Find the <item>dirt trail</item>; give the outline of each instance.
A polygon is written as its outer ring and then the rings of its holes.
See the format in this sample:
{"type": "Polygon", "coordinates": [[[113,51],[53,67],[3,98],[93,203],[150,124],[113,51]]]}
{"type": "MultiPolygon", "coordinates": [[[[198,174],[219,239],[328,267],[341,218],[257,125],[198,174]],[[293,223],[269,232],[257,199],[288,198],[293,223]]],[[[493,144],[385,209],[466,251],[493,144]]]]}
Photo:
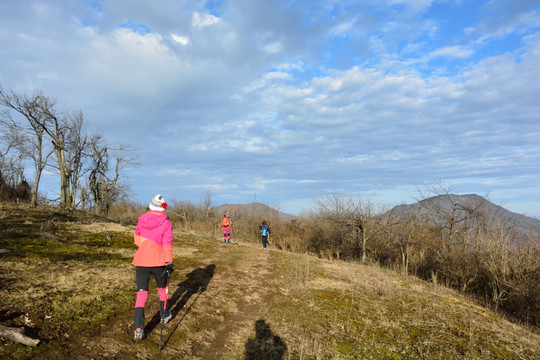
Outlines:
{"type": "Polygon", "coordinates": [[[56,353],[42,354],[41,359],[75,358],[80,359],[156,359],[164,358],[193,359],[243,359],[242,354],[250,339],[255,336],[255,324],[260,318],[265,296],[267,295],[272,272],[270,261],[272,251],[263,249],[253,244],[229,245],[217,242],[209,242],[209,246],[214,247],[215,255],[186,268],[176,270],[169,285],[169,295],[173,319],[164,327],[162,352],[158,352],[161,328],[157,305],[157,296],[151,282],[146,310],[145,329],[148,335],[147,339],[141,342],[133,343],[132,312],[124,314],[95,330],[95,335],[81,339],[74,332],[72,341],[68,341],[68,346],[56,353]]]}
{"type": "MultiPolygon", "coordinates": [[[[238,262],[238,265],[234,272],[234,278],[229,272],[221,275],[228,277],[234,281],[237,291],[244,295],[231,308],[232,311],[228,312],[223,321],[217,328],[213,340],[210,345],[195,354],[202,359],[221,359],[223,355],[235,349],[243,348],[249,336],[253,336],[254,328],[254,323],[260,315],[260,309],[268,290],[268,277],[271,272],[269,262],[270,252],[250,245],[238,248],[239,252],[243,253],[243,260],[238,262]]],[[[223,279],[216,279],[216,285],[227,281],[223,279]]],[[[216,287],[215,292],[220,294],[220,288],[216,287]]],[[[236,251],[236,246],[226,250],[236,251]]]]}

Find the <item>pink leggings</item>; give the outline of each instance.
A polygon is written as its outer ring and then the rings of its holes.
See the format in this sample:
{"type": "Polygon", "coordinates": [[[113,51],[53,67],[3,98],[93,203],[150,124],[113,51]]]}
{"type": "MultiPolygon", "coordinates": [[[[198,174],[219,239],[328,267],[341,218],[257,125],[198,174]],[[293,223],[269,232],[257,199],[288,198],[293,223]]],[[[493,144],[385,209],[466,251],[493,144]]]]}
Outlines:
{"type": "Polygon", "coordinates": [[[223,227],[224,240],[226,241],[230,240],[230,234],[231,228],[229,227],[223,227]]]}

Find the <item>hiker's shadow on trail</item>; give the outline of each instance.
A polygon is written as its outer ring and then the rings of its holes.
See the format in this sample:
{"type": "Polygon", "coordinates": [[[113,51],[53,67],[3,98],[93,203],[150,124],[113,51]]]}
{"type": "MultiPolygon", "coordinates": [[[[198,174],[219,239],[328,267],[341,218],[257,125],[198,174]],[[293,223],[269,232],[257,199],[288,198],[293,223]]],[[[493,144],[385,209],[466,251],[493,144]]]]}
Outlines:
{"type": "MultiPolygon", "coordinates": [[[[170,323],[172,323],[179,313],[192,297],[192,296],[196,295],[195,299],[184,313],[179,321],[171,332],[169,338],[180,324],[200,295],[206,290],[208,285],[214,274],[216,265],[212,264],[204,268],[200,268],[193,271],[187,275],[187,279],[179,283],[176,290],[169,299],[169,307],[171,310],[172,317],[170,323]]],[[[149,333],[161,323],[161,316],[159,312],[157,312],[145,328],[146,333],[149,333]]]]}
{"type": "Polygon", "coordinates": [[[257,320],[255,323],[255,338],[248,339],[245,345],[245,356],[244,360],[282,360],[287,350],[287,346],[283,340],[272,332],[269,325],[263,320],[257,320]]]}

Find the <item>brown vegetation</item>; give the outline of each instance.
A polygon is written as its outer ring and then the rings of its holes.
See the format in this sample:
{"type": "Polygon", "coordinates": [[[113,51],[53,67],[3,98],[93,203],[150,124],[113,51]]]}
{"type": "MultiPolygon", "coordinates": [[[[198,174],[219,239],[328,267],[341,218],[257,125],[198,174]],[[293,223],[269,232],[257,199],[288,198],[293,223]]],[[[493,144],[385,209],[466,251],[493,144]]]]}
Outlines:
{"type": "MultiPolygon", "coordinates": [[[[262,220],[268,221],[273,231],[274,245],[280,249],[302,253],[307,252],[322,258],[367,263],[373,263],[456,289],[475,298],[496,311],[501,310],[509,316],[532,326],[540,327],[540,260],[540,229],[525,232],[514,223],[498,216],[485,198],[474,196],[465,198],[445,193],[441,197],[425,198],[422,206],[425,211],[398,213],[361,199],[356,200],[336,193],[325,199],[307,216],[285,221],[275,213],[258,213],[246,206],[243,211],[236,207],[233,220],[238,226],[235,231],[236,239],[255,242],[259,239],[258,226],[262,220]]],[[[216,216],[214,223],[220,222],[216,216]]]]}
{"type": "MultiPolygon", "coordinates": [[[[41,340],[37,346],[30,347],[2,338],[0,358],[31,359],[224,359],[274,358],[279,359],[536,359],[540,354],[540,335],[532,328],[513,323],[454,290],[366,262],[327,260],[310,255],[277,250],[276,246],[284,247],[289,237],[280,234],[287,231],[303,231],[311,219],[282,224],[270,217],[267,221],[279,231],[270,251],[262,251],[258,238],[236,237],[239,246],[223,244],[218,230],[211,236],[202,235],[193,229],[203,226],[203,221],[175,222],[174,260],[176,269],[170,283],[173,319],[165,326],[162,351],[157,350],[160,338],[157,290],[150,288],[148,303],[147,324],[148,340],[133,344],[133,303],[135,299],[133,268],[129,265],[134,253],[132,217],[138,210],[129,209],[122,224],[80,212],[67,212],[54,207],[31,208],[3,202],[0,223],[0,248],[10,250],[0,255],[0,325],[25,329],[26,336],[41,340]]],[[[252,221],[256,225],[260,216],[236,214],[236,231],[247,236],[251,230],[237,228],[252,221]]],[[[371,256],[370,246],[375,245],[377,236],[368,241],[368,260],[371,256]]],[[[208,221],[208,225],[216,229],[215,221],[208,221]]],[[[171,208],[171,218],[178,217],[171,208]]]]}

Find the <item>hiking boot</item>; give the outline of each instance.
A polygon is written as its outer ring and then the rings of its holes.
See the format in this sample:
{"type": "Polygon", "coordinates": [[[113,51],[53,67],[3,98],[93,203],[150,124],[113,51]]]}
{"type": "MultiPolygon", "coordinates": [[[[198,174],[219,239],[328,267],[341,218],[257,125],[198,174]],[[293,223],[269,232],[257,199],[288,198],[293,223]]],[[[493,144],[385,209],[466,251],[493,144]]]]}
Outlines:
{"type": "Polygon", "coordinates": [[[143,330],[139,328],[137,328],[134,333],[134,340],[144,340],[146,337],[143,330]]]}
{"type": "Polygon", "coordinates": [[[172,314],[170,310],[165,310],[162,317],[162,323],[164,324],[168,323],[171,319],[172,318],[172,314]]]}

